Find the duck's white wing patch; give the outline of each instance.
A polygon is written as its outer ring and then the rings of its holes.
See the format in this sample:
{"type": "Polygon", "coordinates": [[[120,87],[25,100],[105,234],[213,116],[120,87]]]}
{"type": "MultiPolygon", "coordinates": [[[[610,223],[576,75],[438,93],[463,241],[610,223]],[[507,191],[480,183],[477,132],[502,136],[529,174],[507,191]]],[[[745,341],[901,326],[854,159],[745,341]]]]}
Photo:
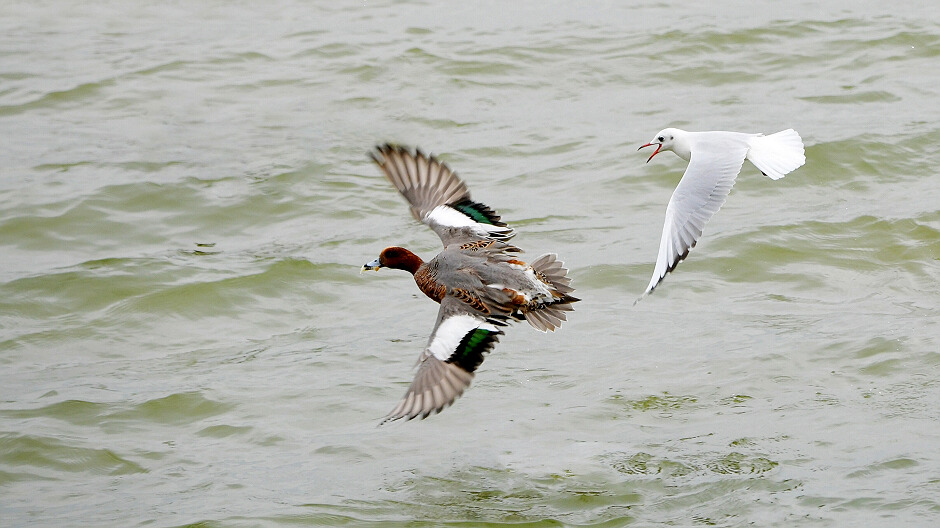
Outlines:
{"type": "Polygon", "coordinates": [[[643,296],[650,294],[669,272],[673,270],[681,260],[685,258],[701,236],[705,225],[724,203],[744,162],[748,147],[744,141],[718,141],[713,144],[707,140],[696,144],[693,148],[689,165],[673,194],[667,207],[659,251],[653,274],[643,296]]]}
{"type": "Polygon", "coordinates": [[[501,332],[495,325],[487,322],[483,318],[465,314],[453,315],[443,319],[430,339],[426,351],[441,361],[450,361],[454,359],[456,353],[469,353],[471,347],[466,350],[457,350],[461,345],[462,341],[466,340],[467,336],[479,330],[481,335],[487,334],[500,334],[501,332]]]}
{"type": "Polygon", "coordinates": [[[468,314],[460,301],[452,297],[445,297],[441,304],[437,322],[427,345],[418,360],[418,370],[411,385],[398,405],[383,419],[382,423],[402,418],[411,419],[419,416],[423,418],[440,411],[454,402],[471,383],[476,369],[483,360],[485,354],[491,350],[503,333],[498,327],[498,321],[468,314]]]}
{"type": "Polygon", "coordinates": [[[464,203],[441,205],[436,207],[424,217],[423,221],[439,234],[446,245],[452,241],[451,233],[462,238],[468,235],[474,237],[505,241],[513,236],[513,230],[500,222],[496,224],[488,222],[486,214],[478,212],[481,205],[468,200],[464,203]],[[475,216],[481,220],[474,219],[475,216]]]}
{"type": "Polygon", "coordinates": [[[513,237],[513,230],[500,221],[500,217],[487,206],[471,200],[469,191],[466,186],[450,168],[432,156],[426,155],[419,150],[413,153],[401,147],[382,145],[371,155],[389,180],[409,202],[413,216],[427,225],[440,236],[445,246],[453,242],[463,242],[481,238],[503,241],[513,237]]]}

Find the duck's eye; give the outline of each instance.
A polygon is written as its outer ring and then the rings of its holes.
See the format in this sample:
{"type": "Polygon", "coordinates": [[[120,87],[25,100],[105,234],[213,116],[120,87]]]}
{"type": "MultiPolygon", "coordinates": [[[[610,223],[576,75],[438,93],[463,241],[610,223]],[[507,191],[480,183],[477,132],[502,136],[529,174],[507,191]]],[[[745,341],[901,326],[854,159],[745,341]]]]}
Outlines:
{"type": "Polygon", "coordinates": [[[663,136],[660,136],[656,139],[660,142],[663,142],[665,140],[663,136]]]}

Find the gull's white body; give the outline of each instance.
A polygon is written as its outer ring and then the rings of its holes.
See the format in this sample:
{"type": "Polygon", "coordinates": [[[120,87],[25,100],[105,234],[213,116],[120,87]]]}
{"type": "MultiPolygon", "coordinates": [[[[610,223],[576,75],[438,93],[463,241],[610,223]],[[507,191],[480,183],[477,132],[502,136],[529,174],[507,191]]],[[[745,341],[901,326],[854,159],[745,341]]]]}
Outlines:
{"type": "Polygon", "coordinates": [[[701,236],[705,225],[724,203],[746,158],[763,173],[775,181],[805,163],[804,147],[800,137],[792,128],[768,136],[725,131],[689,132],[669,127],[661,132],[647,146],[659,145],[657,150],[670,150],[690,162],[667,206],[659,252],[651,281],[642,296],[650,294],[669,272],[685,257],[701,236]]]}

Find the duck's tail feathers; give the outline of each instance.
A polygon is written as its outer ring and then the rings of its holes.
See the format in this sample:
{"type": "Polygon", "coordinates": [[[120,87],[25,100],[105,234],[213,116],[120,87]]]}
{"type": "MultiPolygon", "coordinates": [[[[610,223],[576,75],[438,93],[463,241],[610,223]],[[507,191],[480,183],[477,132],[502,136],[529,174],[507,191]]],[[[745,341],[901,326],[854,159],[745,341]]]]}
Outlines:
{"type": "Polygon", "coordinates": [[[749,141],[749,149],[747,157],[763,174],[775,180],[782,178],[788,173],[803,165],[806,161],[804,146],[800,135],[792,128],[766,136],[759,135],[752,137],[749,141]]]}
{"type": "Polygon", "coordinates": [[[554,298],[548,302],[541,303],[529,310],[525,311],[525,319],[533,327],[543,332],[552,331],[561,326],[562,322],[567,320],[565,312],[573,311],[573,303],[581,299],[570,295],[574,290],[570,285],[571,279],[567,275],[568,270],[564,267],[564,263],[558,259],[556,254],[544,254],[530,264],[535,271],[537,277],[549,287],[554,298]]]}
{"type": "Polygon", "coordinates": [[[540,279],[551,287],[552,289],[560,294],[566,294],[575,291],[570,286],[571,279],[567,276],[568,270],[564,267],[564,263],[558,259],[556,254],[549,253],[541,256],[531,263],[531,267],[535,270],[540,279]]]}

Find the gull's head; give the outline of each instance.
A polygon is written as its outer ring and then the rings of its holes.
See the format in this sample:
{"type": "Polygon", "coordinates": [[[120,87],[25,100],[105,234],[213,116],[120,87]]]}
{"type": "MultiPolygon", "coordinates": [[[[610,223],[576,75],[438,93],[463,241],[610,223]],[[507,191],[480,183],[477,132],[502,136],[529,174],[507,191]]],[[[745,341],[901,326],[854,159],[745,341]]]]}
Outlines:
{"type": "Polygon", "coordinates": [[[661,151],[676,151],[675,148],[677,141],[680,141],[683,131],[675,128],[668,128],[659,132],[650,142],[639,147],[639,150],[646,147],[656,146],[656,149],[650,157],[648,158],[647,163],[657,154],[661,151]]]}

